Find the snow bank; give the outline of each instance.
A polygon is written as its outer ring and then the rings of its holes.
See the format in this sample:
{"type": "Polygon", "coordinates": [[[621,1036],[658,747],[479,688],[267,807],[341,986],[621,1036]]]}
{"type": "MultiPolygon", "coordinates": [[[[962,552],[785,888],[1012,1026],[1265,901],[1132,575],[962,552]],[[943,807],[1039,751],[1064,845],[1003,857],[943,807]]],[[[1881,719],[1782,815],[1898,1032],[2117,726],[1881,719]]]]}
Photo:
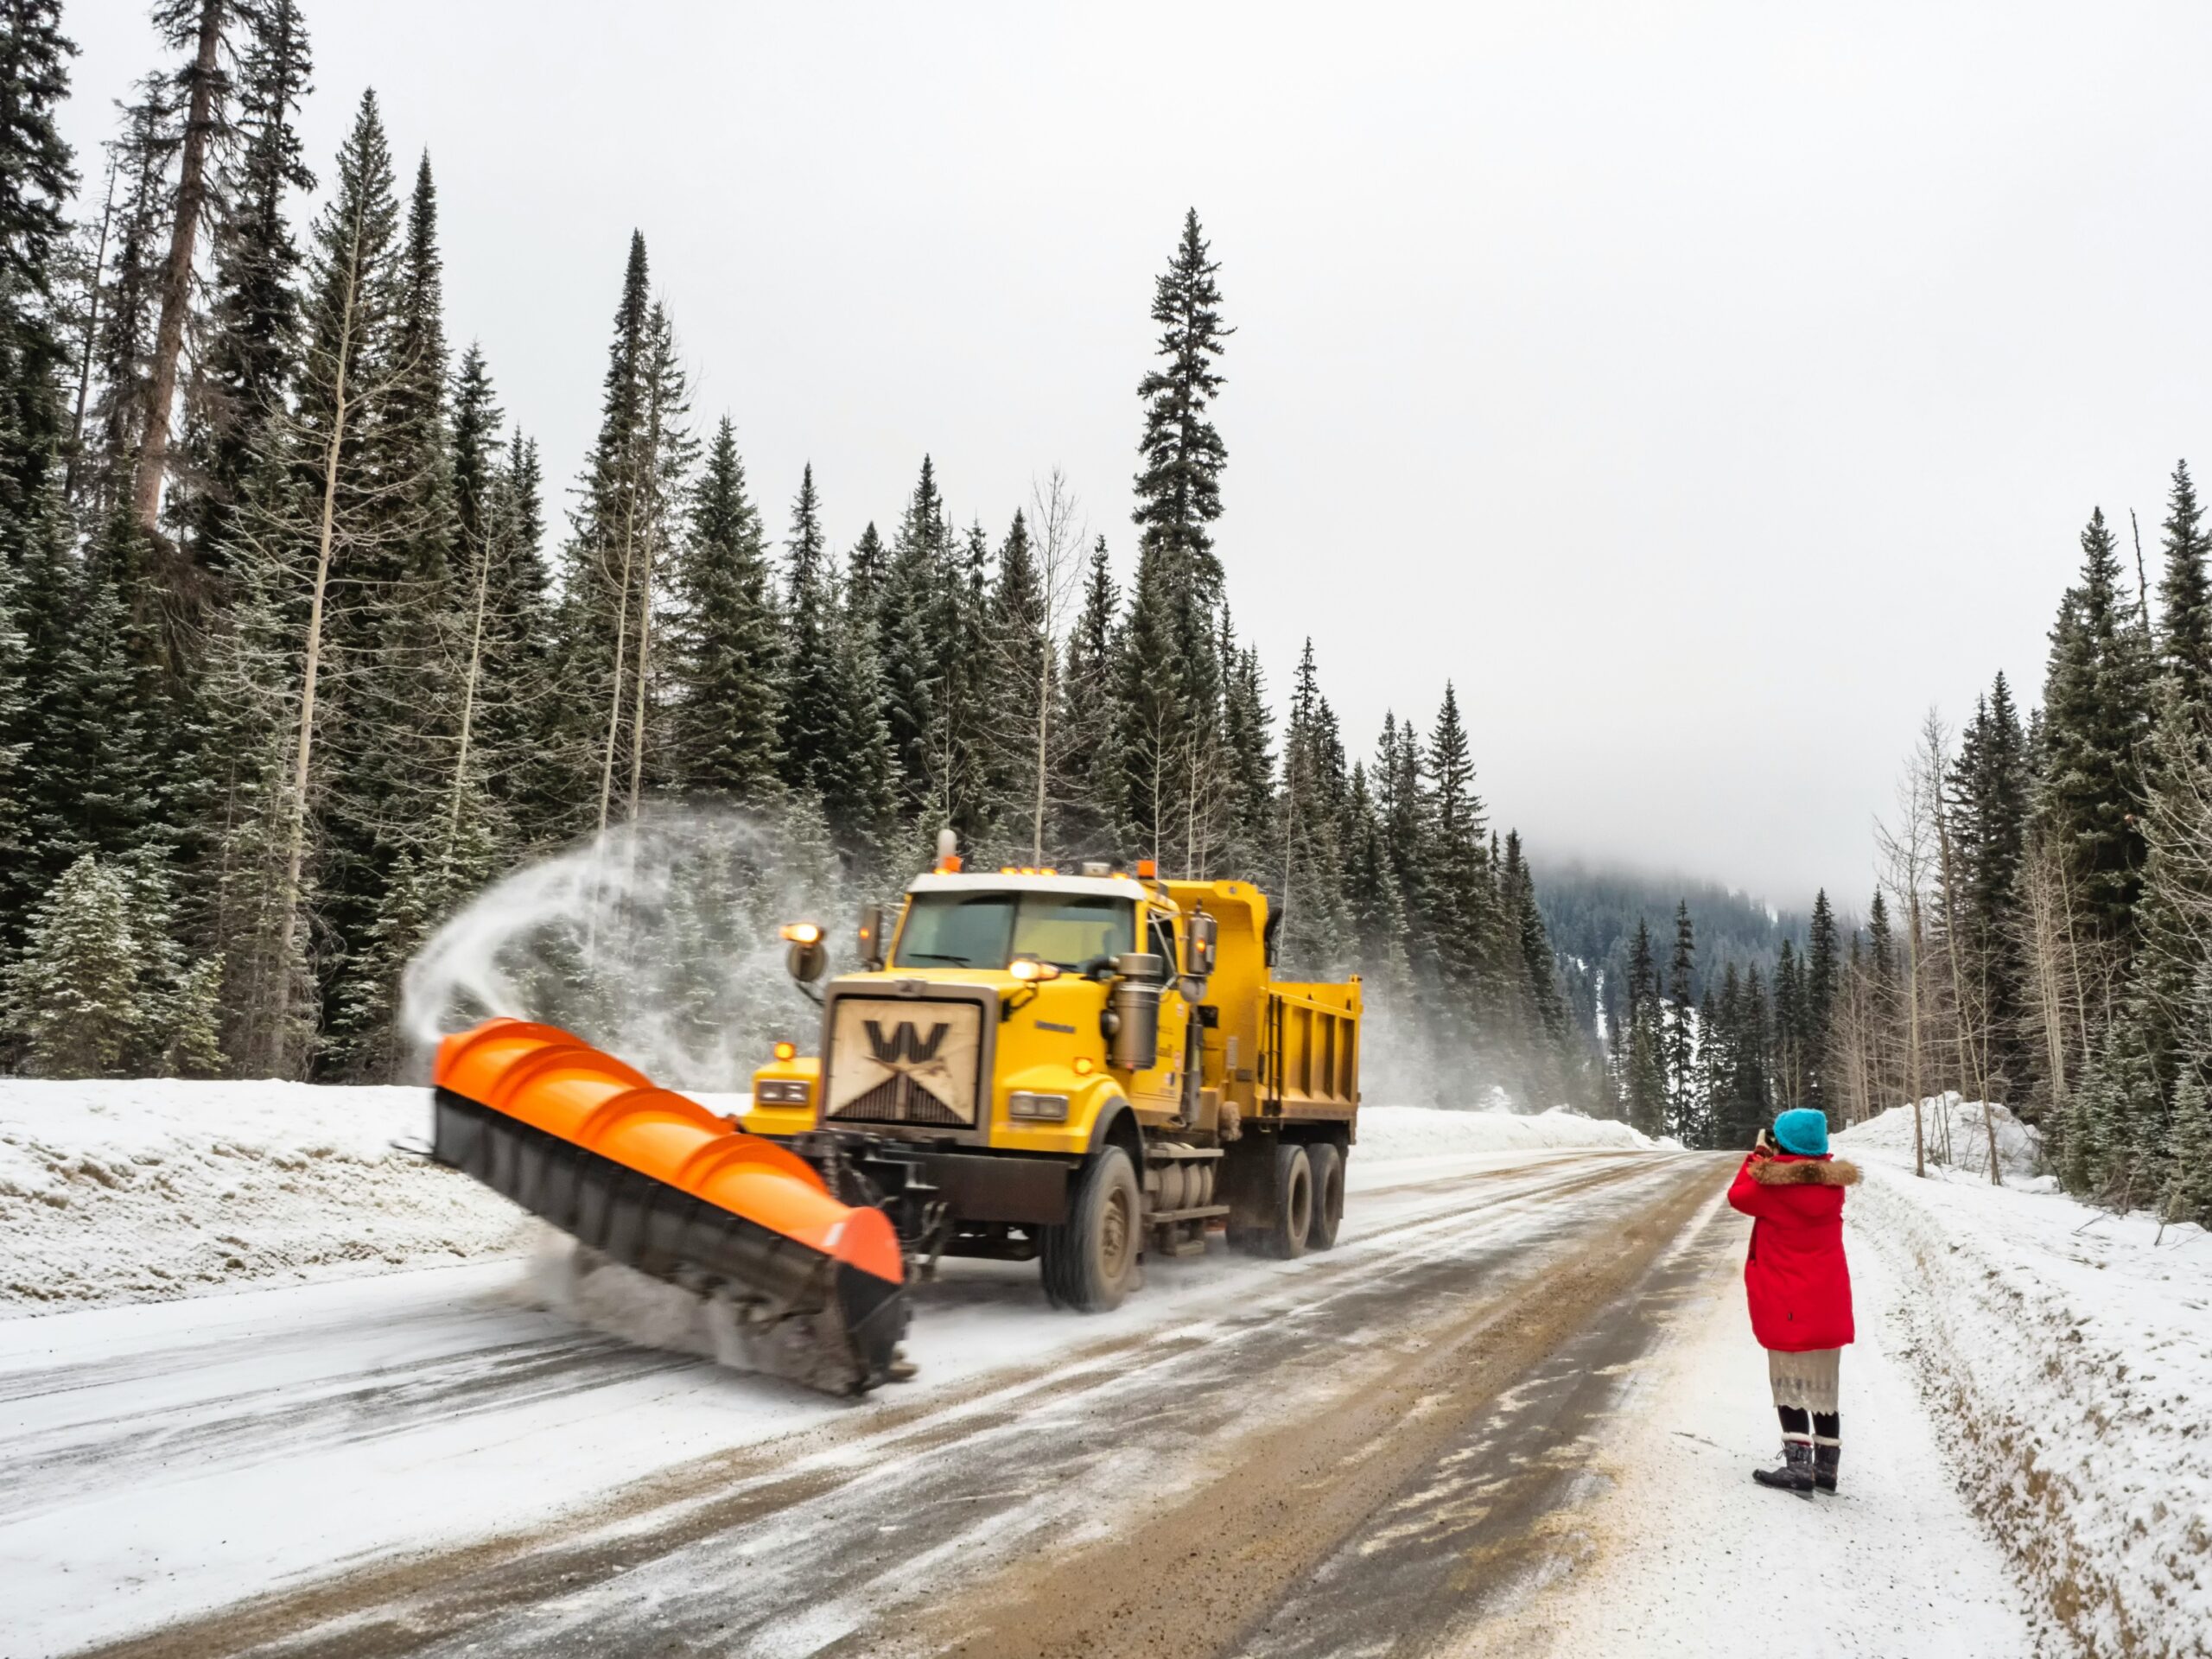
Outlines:
{"type": "Polygon", "coordinates": [[[1866,1182],[1852,1201],[1854,1238],[1875,1243],[1905,1292],[1897,1301],[1923,1391],[1937,1409],[1967,1496],[2012,1552],[2027,1581],[2086,1652],[2164,1659],[2212,1654],[2212,1243],[2195,1226],[2159,1228],[2146,1216],[2119,1217],[2052,1193],[1993,1187],[1955,1171],[1943,1179],[1913,1179],[1908,1109],[1900,1163],[1894,1124],[1882,1119],[1838,1137],[1853,1155],[1866,1152],[1866,1182]]]}
{"type": "MultiPolygon", "coordinates": [[[[473,1180],[393,1148],[394,1140],[419,1143],[429,1135],[428,1094],[422,1088],[321,1086],[277,1082],[0,1080],[0,1314],[165,1299],[245,1287],[527,1253],[532,1234],[525,1213],[473,1180]]],[[[1647,1149],[1657,1145],[1625,1126],[1557,1110],[1536,1116],[1386,1106],[1365,1108],[1360,1120],[1360,1161],[1556,1148],[1647,1149]]],[[[712,1110],[743,1113],[744,1096],[697,1095],[712,1110]]]]}
{"type": "MultiPolygon", "coordinates": [[[[2017,1119],[2004,1104],[1966,1101],[1956,1091],[1923,1100],[1921,1110],[1922,1135],[1929,1167],[1942,1165],[1946,1176],[1963,1176],[1986,1184],[1989,1164],[1987,1114],[1995,1122],[1999,1166],[2005,1183],[2034,1191],[2056,1191],[2056,1181],[2044,1173],[2040,1132],[2017,1119]]],[[[1857,1159],[1878,1158],[1910,1166],[1914,1158],[1914,1115],[1911,1104],[1904,1103],[1840,1133],[1834,1139],[1857,1159]]]]}
{"type": "Polygon", "coordinates": [[[1677,1148],[1676,1141],[1649,1138],[1622,1122],[1591,1119],[1564,1107],[1530,1116],[1496,1110],[1462,1111],[1426,1107],[1376,1105],[1362,1107],[1358,1119],[1356,1155],[1363,1161],[1446,1154],[1552,1149],[1652,1150],[1677,1148]]]}
{"type": "Polygon", "coordinates": [[[438,1263],[524,1249],[526,1216],[471,1179],[392,1149],[393,1139],[423,1141],[429,1133],[428,1093],[421,1088],[316,1086],[278,1082],[101,1081],[68,1083],[0,1079],[0,1313],[172,1298],[244,1286],[438,1263]]]}

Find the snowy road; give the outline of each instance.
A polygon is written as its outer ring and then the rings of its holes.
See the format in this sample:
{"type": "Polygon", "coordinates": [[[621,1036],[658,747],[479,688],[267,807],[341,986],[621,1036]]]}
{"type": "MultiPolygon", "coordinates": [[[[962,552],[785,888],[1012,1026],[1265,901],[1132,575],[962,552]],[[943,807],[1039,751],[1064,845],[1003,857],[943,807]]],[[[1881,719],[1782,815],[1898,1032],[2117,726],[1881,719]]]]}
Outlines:
{"type": "Polygon", "coordinates": [[[1940,1473],[1902,1376],[1872,1339],[1853,1351],[1848,1422],[1866,1433],[1847,1497],[1818,1505],[1750,1489],[1745,1472],[1774,1439],[1734,1282],[1743,1224],[1719,1205],[1723,1165],[1700,1156],[1580,1152],[1354,1162],[1344,1243],[1284,1265],[1224,1255],[1154,1265],[1147,1289],[1117,1314],[1086,1320],[1047,1313],[1025,1268],[961,1262],[918,1294],[918,1382],[851,1407],[585,1331],[532,1306],[513,1262],[0,1323],[0,1581],[9,1586],[3,1654],[449,1653],[1525,1654],[1654,1650],[1774,1652],[1775,1630],[1713,1624],[1775,1539],[1851,1564],[1827,1627],[1797,1631],[1800,1653],[2015,1655],[2030,1649],[2003,1572],[1940,1473]],[[1621,1592],[1646,1611],[1623,1628],[1621,1592]]]}

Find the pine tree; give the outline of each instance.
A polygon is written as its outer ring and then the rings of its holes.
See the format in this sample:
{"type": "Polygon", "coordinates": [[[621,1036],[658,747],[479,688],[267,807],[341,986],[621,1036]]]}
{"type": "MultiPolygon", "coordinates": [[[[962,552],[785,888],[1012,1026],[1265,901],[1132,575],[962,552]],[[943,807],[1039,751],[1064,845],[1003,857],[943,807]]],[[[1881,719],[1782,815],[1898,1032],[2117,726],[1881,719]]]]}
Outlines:
{"type": "Polygon", "coordinates": [[[817,774],[821,810],[837,844],[850,861],[866,870],[878,867],[894,833],[898,804],[898,778],[888,723],[884,715],[885,692],[873,632],[864,614],[833,609],[826,641],[829,657],[828,702],[834,721],[827,747],[828,760],[817,774]]]}
{"type": "Polygon", "coordinates": [[[2024,738],[2005,678],[2000,672],[1965,728],[1959,757],[1951,772],[1945,801],[1962,891],[1955,908],[1968,1006],[1978,1012],[1987,1045],[1986,1071],[2010,1089],[2027,1084],[2032,1065],[2021,1028],[2025,997],[2025,969],[2020,947],[2019,886],[2026,845],[2031,778],[2024,738]]]}
{"type": "Polygon", "coordinates": [[[1579,1058],[1575,1032],[1560,983],[1558,963],[1536,897],[1533,874],[1525,860],[1517,830],[1509,830],[1505,842],[1501,892],[1503,910],[1513,934],[1515,976],[1523,988],[1535,1020],[1531,1033],[1536,1046],[1533,1072],[1535,1085],[1548,1088],[1554,1099],[1569,1086],[1579,1058]]]}
{"type": "MultiPolygon", "coordinates": [[[[569,770],[563,747],[563,711],[555,677],[558,647],[550,575],[544,559],[541,469],[535,444],[516,430],[492,477],[484,510],[484,633],[474,741],[478,764],[518,849],[545,845],[557,837],[563,828],[569,770]]],[[[461,471],[479,427],[487,432],[497,424],[487,378],[480,392],[465,376],[456,396],[456,501],[466,504],[474,486],[461,471]]],[[[461,521],[465,536],[469,518],[463,505],[461,521]]]]}
{"type": "MultiPolygon", "coordinates": [[[[1223,607],[1220,658],[1228,667],[1223,706],[1222,747],[1224,755],[1227,826],[1220,868],[1261,880],[1273,861],[1268,854],[1276,839],[1275,758],[1271,748],[1271,720],[1264,674],[1256,649],[1236,647],[1227,607],[1223,607]]],[[[1342,763],[1341,744],[1336,741],[1332,715],[1331,737],[1339,770],[1342,763]]]]}
{"type": "Polygon", "coordinates": [[[2162,1197],[2161,1214],[2168,1223],[2188,1221],[2212,1229],[2212,1099],[2202,1080],[2192,1075],[2184,1078],[2176,1090],[2173,1113],[2173,1141],[2166,1183],[2162,1197]]]}
{"type": "Polygon", "coordinates": [[[172,198],[168,173],[179,141],[173,89],[162,76],[143,82],[137,98],[124,107],[124,130],[107,146],[111,167],[121,190],[120,200],[111,203],[112,253],[90,305],[83,370],[88,380],[90,439],[77,435],[86,451],[68,479],[69,493],[89,520],[105,526],[116,515],[127,513],[147,423],[155,338],[172,198]]]}
{"type": "Polygon", "coordinates": [[[1783,1109],[1793,1109],[1805,1103],[1804,999],[1801,968],[1793,942],[1785,937],[1778,950],[1775,979],[1772,1074],[1776,1097],[1783,1109]]]}
{"type": "Polygon", "coordinates": [[[1146,410],[1137,479],[1138,570],[1124,634],[1118,684],[1121,816],[1130,842],[1159,857],[1181,827],[1182,861],[1197,873],[1214,849],[1198,846],[1198,825],[1217,828],[1228,814],[1221,716],[1225,666],[1219,659],[1213,613],[1221,596],[1222,572],[1211,528],[1220,518],[1226,448],[1211,417],[1211,404],[1224,383],[1216,365],[1230,330],[1222,325],[1217,272],[1192,209],[1167,270],[1156,281],[1151,315],[1159,329],[1156,365],[1137,389],[1146,410]]]}
{"type": "Polygon", "coordinates": [[[34,860],[26,794],[41,780],[40,702],[67,639],[72,582],[67,546],[71,531],[62,493],[65,424],[57,387],[66,353],[55,327],[57,267],[67,231],[62,212],[74,184],[71,153],[54,123],[55,110],[67,91],[67,65],[75,46],[61,35],[56,0],[5,0],[0,37],[0,958],[20,941],[48,872],[34,860]]]}
{"type": "Polygon", "coordinates": [[[2212,720],[2212,581],[2208,581],[2207,559],[2212,553],[2212,538],[2202,524],[2202,514],[2185,461],[2176,464],[2164,529],[2164,565],[2160,585],[2160,632],[2158,643],[2161,667],[2175,680],[2180,702],[2202,736],[2212,736],[2207,722],[2212,720]]]}
{"type": "MultiPolygon", "coordinates": [[[[820,505],[810,463],[804,467],[787,538],[783,610],[787,643],[786,680],[780,700],[779,747],[785,781],[794,787],[823,791],[827,768],[833,764],[840,722],[832,662],[836,607],[820,517],[820,505]]],[[[852,626],[866,634],[865,617],[853,619],[852,626]]]]}
{"type": "Polygon", "coordinates": [[[435,183],[427,154],[420,161],[395,257],[389,331],[379,343],[379,398],[370,411],[380,488],[360,515],[377,532],[353,563],[353,601],[334,616],[334,641],[348,667],[347,696],[333,703],[329,740],[337,761],[325,816],[325,849],[320,905],[325,921],[351,946],[327,973],[327,1059],[347,1075],[383,1077],[395,1063],[389,1019],[404,966],[446,909],[489,876],[490,830],[482,773],[461,760],[463,715],[474,737],[474,675],[480,669],[480,585],[454,582],[455,511],[448,404],[448,383],[435,183]]]}
{"type": "Polygon", "coordinates": [[[2088,933],[2124,957],[2133,943],[2133,912],[2145,851],[2139,815],[2144,785],[2137,750],[2151,720],[2145,645],[2135,608],[2122,595],[2119,561],[2112,536],[2099,510],[2082,536],[2084,562],[2081,581],[2067,594],[2052,637],[2044,699],[2044,764],[2037,810],[2067,861],[2075,906],[2088,933]]]}
{"type": "Polygon", "coordinates": [[[316,179],[305,164],[295,116],[309,87],[312,66],[305,27],[296,0],[262,0],[238,69],[238,155],[215,195],[221,213],[213,236],[214,285],[206,347],[190,396],[199,417],[191,471],[194,482],[193,531],[200,564],[224,569],[252,457],[264,444],[264,429],[277,412],[298,369],[301,316],[297,283],[302,259],[285,211],[289,196],[314,190],[316,179]]]}
{"type": "Polygon", "coordinates": [[[1282,912],[1281,958],[1309,977],[1327,978],[1339,971],[1350,951],[1350,925],[1343,901],[1341,829],[1344,758],[1334,715],[1320,691],[1311,639],[1306,642],[1295,678],[1284,747],[1284,779],[1277,836],[1282,912]]]}
{"type": "Polygon", "coordinates": [[[1383,827],[1370,791],[1363,762],[1353,766],[1346,816],[1349,829],[1344,855],[1344,889],[1354,960],[1368,987],[1369,1009],[1411,1022],[1415,1015],[1411,965],[1406,948],[1408,917],[1391,867],[1383,827]]]}
{"type": "Polygon", "coordinates": [[[909,815],[921,811],[938,770],[931,752],[932,741],[940,729],[938,716],[944,643],[940,631],[949,620],[954,558],[950,531],[931,457],[925,454],[917,483],[896,532],[877,604],[880,671],[885,690],[884,715],[888,725],[904,809],[909,815]]]}
{"type": "Polygon", "coordinates": [[[64,427],[57,386],[67,354],[54,327],[56,264],[67,233],[64,211],[76,183],[72,155],[55,123],[55,111],[67,92],[68,61],[76,47],[60,33],[59,0],[4,0],[5,29],[0,29],[0,555],[21,565],[30,545],[49,533],[40,522],[53,511],[64,427]]]}
{"type": "Polygon", "coordinates": [[[1050,632],[1049,603],[1026,517],[1018,508],[1001,543],[986,604],[983,665],[986,684],[983,772],[991,802],[988,816],[1000,825],[1007,848],[1032,867],[1044,863],[1052,774],[1052,713],[1056,695],[1057,646],[1050,632]]]}
{"type": "Polygon", "coordinates": [[[1173,588],[1187,583],[1209,601],[1217,594],[1223,576],[1209,528],[1222,514],[1220,480],[1226,461],[1226,448],[1210,418],[1210,407],[1224,382],[1215,365],[1232,330],[1222,326],[1217,262],[1211,261],[1194,207],[1187,212],[1180,239],[1166,271],[1157,280],[1151,316],[1160,329],[1157,353],[1163,364],[1145,375],[1138,391],[1147,409],[1141,452],[1144,463],[1135,480],[1141,552],[1166,554],[1159,576],[1173,588]]]}
{"type": "MultiPolygon", "coordinates": [[[[159,309],[149,367],[143,438],[138,453],[132,506],[139,528],[148,537],[156,537],[168,469],[175,395],[183,359],[202,233],[207,221],[222,217],[219,184],[223,149],[231,143],[236,88],[232,72],[249,16],[259,9],[241,0],[156,0],[153,20],[168,48],[186,54],[173,75],[181,126],[175,197],[159,292],[159,309]]],[[[168,584],[188,601],[195,596],[192,582],[169,572],[168,584]]]]}
{"type": "Polygon", "coordinates": [[[671,658],[671,744],[681,783],[688,789],[715,791],[741,801],[759,800],[777,776],[785,668],[780,658],[781,635],[762,526],[749,497],[731,421],[725,416],[718,426],[692,505],[690,529],[675,581],[678,607],[671,658]]]}
{"type": "MultiPolygon", "coordinates": [[[[296,1036],[321,1022],[308,1001],[308,916],[326,878],[350,895],[374,890],[359,867],[326,873],[318,859],[333,783],[344,779],[332,757],[362,752],[346,685],[351,672],[374,658],[391,583],[404,568],[404,521],[396,523],[391,506],[404,476],[391,462],[382,424],[372,416],[394,384],[398,281],[394,255],[398,219],[390,157],[373,93],[365,93],[339,157],[333,195],[314,225],[304,359],[296,407],[266,432],[239,551],[241,592],[225,675],[232,707],[269,723],[263,730],[232,728],[226,746],[253,759],[249,798],[226,830],[228,867],[257,870],[261,897],[227,920],[230,992],[252,1033],[233,1053],[246,1071],[269,1076],[297,1068],[296,1036]],[[281,775],[271,775],[272,749],[285,754],[281,775]]],[[[359,860],[367,838],[355,832],[344,855],[359,860]]],[[[374,824],[372,801],[353,823],[374,824]]]]}
{"type": "Polygon", "coordinates": [[[1472,1041],[1476,1027],[1490,1001],[1491,987],[1484,982],[1483,949],[1490,926],[1484,804],[1474,791],[1474,772],[1454,688],[1450,682],[1427,747],[1426,821],[1421,839],[1428,873],[1421,925],[1432,938],[1444,1002],[1439,1025],[1448,1043],[1463,1047],[1472,1041]]]}
{"type": "Polygon", "coordinates": [[[1669,1131],[1686,1146],[1696,1145],[1697,1116],[1695,1065],[1697,1046],[1693,996],[1696,935],[1686,899],[1678,902],[1674,946],[1669,966],[1666,990],[1668,1003],[1664,1035],[1669,1131]]]}
{"type": "Polygon", "coordinates": [[[1103,535],[1093,547],[1079,610],[1065,649],[1065,666],[1059,680],[1062,704],[1057,722],[1064,739],[1058,756],[1061,844],[1076,853],[1105,856],[1116,842],[1119,772],[1114,749],[1115,709],[1110,692],[1117,653],[1116,616],[1121,602],[1103,535]]]}
{"type": "Polygon", "coordinates": [[[140,960],[127,888],[116,870],[89,852],[73,862],[33,912],[27,946],[19,960],[4,970],[6,1027],[23,1043],[29,1069],[35,1075],[59,1078],[118,1076],[139,1040],[148,1012],[140,1001],[140,960]]]}
{"type": "Polygon", "coordinates": [[[1639,917],[1630,948],[1625,1025],[1621,1047],[1621,1073],[1626,1118],[1631,1127],[1648,1135],[1664,1134],[1668,1115],[1667,1084],[1658,1001],[1657,973],[1648,926],[1639,917]]]}

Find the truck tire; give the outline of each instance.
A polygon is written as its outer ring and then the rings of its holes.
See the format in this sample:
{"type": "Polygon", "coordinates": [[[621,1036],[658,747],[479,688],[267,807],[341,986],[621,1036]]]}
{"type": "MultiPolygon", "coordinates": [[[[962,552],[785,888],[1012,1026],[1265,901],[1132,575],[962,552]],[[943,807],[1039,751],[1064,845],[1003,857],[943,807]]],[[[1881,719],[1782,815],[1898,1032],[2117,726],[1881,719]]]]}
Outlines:
{"type": "Polygon", "coordinates": [[[1307,1240],[1312,1249],[1325,1250],[1333,1248],[1337,1241],[1344,1208],[1344,1160],[1341,1150],[1332,1142],[1316,1142],[1306,1148],[1312,1174],[1313,1216],[1307,1240]]]}
{"type": "Polygon", "coordinates": [[[1088,1313],[1117,1308],[1136,1282],[1142,1236],[1141,1195],[1135,1171],[1126,1151],[1110,1145],[1091,1156],[1070,1199],[1066,1222],[1041,1229],[1040,1250],[1041,1280],[1052,1304],[1088,1313]]]}
{"type": "Polygon", "coordinates": [[[1275,1146],[1270,1173],[1270,1214],[1257,1240],[1262,1254],[1287,1261],[1302,1255],[1307,1245],[1314,1213],[1313,1171],[1306,1147],[1293,1143],[1275,1146]]]}

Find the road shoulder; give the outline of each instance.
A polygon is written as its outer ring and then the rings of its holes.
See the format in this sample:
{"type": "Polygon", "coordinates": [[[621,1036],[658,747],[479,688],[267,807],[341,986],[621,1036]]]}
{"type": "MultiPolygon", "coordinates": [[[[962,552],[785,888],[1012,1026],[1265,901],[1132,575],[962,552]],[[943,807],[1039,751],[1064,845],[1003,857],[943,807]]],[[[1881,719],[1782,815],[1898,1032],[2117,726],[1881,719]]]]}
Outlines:
{"type": "Polygon", "coordinates": [[[1561,1530],[1557,1573],[1540,1595],[1470,1635],[1460,1653],[1510,1659],[1609,1652],[1709,1659],[1866,1656],[1866,1659],[2019,1659],[2037,1647],[2001,1551],[1974,1517],[1942,1455],[1936,1429],[1892,1342],[1903,1342],[1896,1312],[1900,1289],[1878,1252],[1864,1246],[1853,1253],[1859,1338],[1844,1356],[1842,1494],[1810,1501],[1754,1487],[1749,1472],[1779,1445],[1762,1354],[1751,1338],[1738,1276],[1746,1224],[1722,1209],[1696,1243],[1707,1258],[1696,1294],[1685,1297],[1666,1334],[1624,1382],[1616,1436],[1596,1462],[1605,1482],[1561,1530]]]}

